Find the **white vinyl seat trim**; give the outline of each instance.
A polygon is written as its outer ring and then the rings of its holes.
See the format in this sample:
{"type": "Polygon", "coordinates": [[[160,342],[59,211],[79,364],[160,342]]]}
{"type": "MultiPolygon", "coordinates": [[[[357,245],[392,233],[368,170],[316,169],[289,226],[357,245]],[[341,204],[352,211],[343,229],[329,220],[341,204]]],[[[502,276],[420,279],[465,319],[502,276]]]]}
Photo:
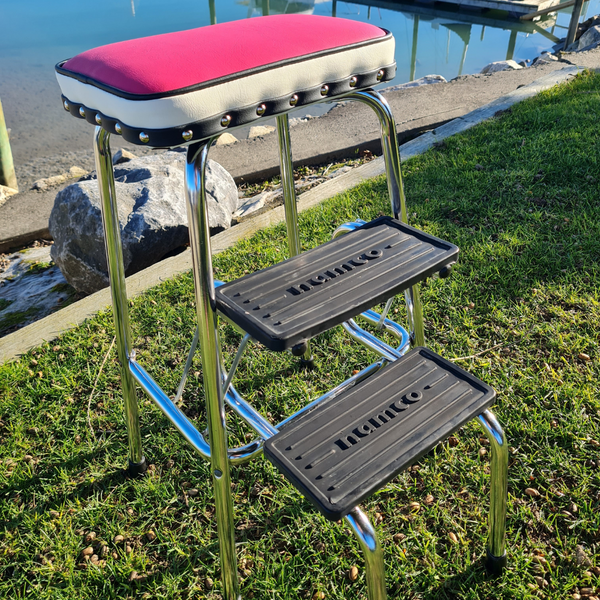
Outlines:
{"type": "Polygon", "coordinates": [[[163,129],[183,126],[187,124],[224,114],[237,108],[285,96],[326,83],[344,79],[354,75],[394,65],[395,42],[393,36],[387,36],[379,43],[373,43],[366,47],[351,48],[332,54],[310,58],[304,61],[277,67],[194,91],[152,100],[131,100],[117,96],[92,85],[81,82],[74,78],[57,73],[57,79],[63,94],[71,102],[82,105],[116,119],[129,127],[155,129],[163,129]]]}

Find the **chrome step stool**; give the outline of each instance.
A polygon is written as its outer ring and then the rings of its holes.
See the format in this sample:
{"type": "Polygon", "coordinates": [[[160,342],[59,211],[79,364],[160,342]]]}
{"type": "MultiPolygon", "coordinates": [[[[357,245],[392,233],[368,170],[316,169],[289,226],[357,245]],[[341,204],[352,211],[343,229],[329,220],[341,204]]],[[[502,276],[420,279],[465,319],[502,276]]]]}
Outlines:
{"type": "Polygon", "coordinates": [[[506,441],[500,425],[488,409],[496,395],[491,388],[424,347],[423,323],[417,283],[434,274],[447,275],[459,252],[455,246],[407,226],[395,124],[387,102],[370,87],[395,75],[394,40],[390,33],[376,26],[336,18],[301,15],[279,15],[223,24],[113,44],[87,51],[56,66],[66,111],[95,125],[95,150],[129,443],[129,471],[137,475],[147,467],[142,453],[135,384],[145,390],[187,440],[211,465],[217,518],[224,600],[239,599],[229,465],[246,461],[262,452],[329,519],[347,518],[365,555],[369,598],[379,600],[386,598],[382,551],[371,523],[357,505],[472,417],[479,420],[492,445],[491,498],[487,567],[500,573],[506,563],[504,546],[507,473],[506,441]],[[185,179],[198,327],[177,397],[181,394],[191,359],[199,340],[203,367],[209,442],[191,423],[136,361],[130,332],[119,224],[109,139],[114,133],[135,144],[157,147],[187,146],[185,179]],[[363,102],[374,110],[380,122],[392,215],[367,223],[359,221],[339,226],[329,243],[300,254],[287,112],[332,98],[363,102]],[[290,259],[227,284],[214,281],[204,183],[208,149],[224,130],[276,116],[290,259]],[[308,363],[311,359],[309,339],[339,324],[354,338],[376,352],[381,358],[276,426],[270,423],[236,391],[231,380],[248,340],[256,339],[273,351],[290,350],[308,363]],[[219,313],[242,330],[244,337],[228,374],[221,366],[217,327],[219,313]],[[257,439],[242,448],[228,448],[225,420],[225,403],[257,433],[257,439]],[[392,298],[402,291],[406,296],[409,332],[386,317],[392,298]],[[394,334],[401,342],[396,349],[358,326],[357,315],[394,334]],[[381,315],[371,309],[383,301],[387,305],[381,315]]]}

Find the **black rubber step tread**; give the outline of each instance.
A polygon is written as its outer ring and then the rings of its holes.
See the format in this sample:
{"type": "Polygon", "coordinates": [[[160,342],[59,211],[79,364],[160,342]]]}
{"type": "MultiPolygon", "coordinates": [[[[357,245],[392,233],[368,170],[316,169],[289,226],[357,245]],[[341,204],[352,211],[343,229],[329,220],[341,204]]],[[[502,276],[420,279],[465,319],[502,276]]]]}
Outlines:
{"type": "Polygon", "coordinates": [[[290,348],[353,317],[432,275],[457,260],[458,250],[456,246],[388,217],[381,217],[351,232],[285,261],[221,286],[216,291],[217,306],[222,313],[271,350],[282,351],[290,348]]]}
{"type": "Polygon", "coordinates": [[[366,380],[338,397],[324,402],[309,412],[298,416],[264,444],[264,454],[303,495],[307,498],[330,520],[338,520],[465,423],[481,413],[496,399],[494,390],[462,369],[426,348],[416,348],[382,369],[366,380]]]}

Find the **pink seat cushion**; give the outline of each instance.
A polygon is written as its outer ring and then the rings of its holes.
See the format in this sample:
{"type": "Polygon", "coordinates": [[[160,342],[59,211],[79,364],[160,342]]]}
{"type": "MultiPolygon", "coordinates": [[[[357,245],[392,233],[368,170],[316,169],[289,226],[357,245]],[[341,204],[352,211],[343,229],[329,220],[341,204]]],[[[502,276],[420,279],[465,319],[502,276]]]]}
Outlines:
{"type": "Polygon", "coordinates": [[[73,114],[101,124],[111,131],[121,132],[128,140],[138,143],[143,129],[145,143],[152,145],[180,145],[182,133],[192,131],[194,140],[218,133],[222,127],[242,125],[262,116],[270,116],[329,97],[370,86],[393,77],[395,70],[393,37],[386,31],[374,25],[336,18],[310,15],[277,15],[227,23],[121,42],[89,50],[56,66],[57,76],[67,108],[73,114]],[[257,105],[266,107],[264,111],[257,113],[257,105]]]}
{"type": "Polygon", "coordinates": [[[127,93],[139,95],[160,95],[177,90],[181,90],[255,69],[317,54],[384,37],[387,32],[376,26],[344,19],[304,15],[277,15],[263,18],[250,19],[115,43],[89,50],[65,62],[62,66],[64,70],[88,77],[94,81],[127,93]]]}

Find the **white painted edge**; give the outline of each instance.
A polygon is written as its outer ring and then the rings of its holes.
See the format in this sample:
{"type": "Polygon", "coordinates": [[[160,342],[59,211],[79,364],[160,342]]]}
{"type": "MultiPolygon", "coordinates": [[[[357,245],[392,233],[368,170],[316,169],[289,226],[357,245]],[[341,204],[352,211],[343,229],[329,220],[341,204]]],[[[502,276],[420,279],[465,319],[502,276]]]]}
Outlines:
{"type": "MultiPolygon", "coordinates": [[[[577,66],[570,66],[550,73],[471,112],[400,146],[401,160],[406,161],[423,153],[447,137],[463,132],[521,101],[534,96],[540,92],[568,80],[585,69],[577,66]]],[[[110,306],[110,290],[106,288],[36,322],[0,339],[0,364],[16,358],[46,341],[52,340],[110,306]]],[[[385,170],[383,158],[379,157],[298,196],[298,210],[302,211],[317,205],[337,194],[345,192],[364,181],[383,174],[385,170]]],[[[128,298],[134,298],[150,288],[191,269],[191,252],[187,250],[176,256],[162,261],[126,279],[128,298]]],[[[212,237],[211,242],[213,255],[219,254],[237,242],[250,236],[260,229],[285,221],[283,205],[250,219],[212,237]]]]}

